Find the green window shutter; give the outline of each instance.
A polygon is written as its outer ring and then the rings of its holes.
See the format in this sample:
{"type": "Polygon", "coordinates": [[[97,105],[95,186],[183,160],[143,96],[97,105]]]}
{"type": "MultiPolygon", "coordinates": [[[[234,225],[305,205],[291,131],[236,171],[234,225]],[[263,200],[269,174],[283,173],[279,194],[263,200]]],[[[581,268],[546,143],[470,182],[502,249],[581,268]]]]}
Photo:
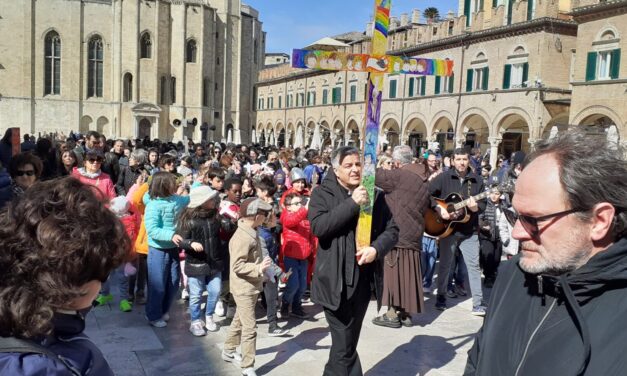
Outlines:
{"type": "Polygon", "coordinates": [[[489,88],[489,69],[490,68],[487,67],[483,68],[483,75],[482,90],[487,91],[489,88]]]}
{"type": "Polygon", "coordinates": [[[356,100],[356,86],[354,85],[353,84],[350,88],[350,100],[351,102],[355,102],[356,100]]]}
{"type": "Polygon", "coordinates": [[[523,87],[527,87],[527,86],[526,82],[528,81],[529,69],[529,63],[527,62],[523,64],[523,72],[522,85],[523,87]]]}
{"type": "Polygon", "coordinates": [[[498,5],[498,0],[492,0],[492,8],[496,8],[498,5]]]}
{"type": "Polygon", "coordinates": [[[610,77],[613,79],[618,79],[619,77],[620,69],[621,49],[616,49],[612,51],[611,52],[610,73],[610,77]]]}
{"type": "Polygon", "coordinates": [[[421,93],[420,95],[424,96],[426,93],[426,78],[427,77],[423,76],[420,78],[421,84],[421,93]]]}
{"type": "Polygon", "coordinates": [[[408,97],[413,97],[414,93],[415,78],[411,77],[409,79],[409,86],[408,97]]]}
{"type": "Polygon", "coordinates": [[[441,79],[440,76],[436,76],[435,79],[435,87],[434,94],[436,95],[440,94],[440,83],[441,79]]]}
{"type": "Polygon", "coordinates": [[[396,97],[397,80],[390,80],[389,97],[391,99],[395,99],[396,97]]]}
{"type": "Polygon", "coordinates": [[[595,52],[589,52],[587,56],[586,78],[586,81],[592,81],[596,79],[596,71],[597,53],[595,52]]]}
{"type": "Polygon", "coordinates": [[[470,15],[471,0],[464,0],[464,14],[466,17],[466,27],[469,27],[470,25],[471,13],[470,15]]]}
{"type": "Polygon", "coordinates": [[[278,107],[279,109],[282,108],[282,96],[279,96],[278,99],[278,107]]]}
{"type": "Polygon", "coordinates": [[[449,78],[448,93],[453,93],[454,91],[454,75],[451,75],[449,78]]]}
{"type": "Polygon", "coordinates": [[[323,92],[322,100],[322,104],[324,105],[328,104],[328,89],[324,89],[323,92]]]}
{"type": "Polygon", "coordinates": [[[534,6],[534,0],[527,0],[527,20],[531,20],[532,18],[534,6]]]}
{"type": "Polygon", "coordinates": [[[467,73],[466,92],[472,92],[473,86],[473,69],[469,69],[468,68],[467,73]]]}
{"type": "Polygon", "coordinates": [[[503,89],[509,89],[510,87],[511,75],[511,71],[512,65],[510,64],[506,64],[504,67],[503,87],[503,89]]]}
{"type": "Polygon", "coordinates": [[[311,93],[313,94],[313,104],[315,107],[316,103],[316,92],[311,93]]]}

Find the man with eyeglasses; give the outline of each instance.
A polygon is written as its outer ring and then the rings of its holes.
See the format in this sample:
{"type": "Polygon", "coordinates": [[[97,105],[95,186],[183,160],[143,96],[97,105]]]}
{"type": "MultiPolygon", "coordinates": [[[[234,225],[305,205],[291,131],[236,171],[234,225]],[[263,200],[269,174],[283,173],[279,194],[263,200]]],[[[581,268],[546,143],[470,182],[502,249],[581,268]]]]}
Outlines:
{"type": "Polygon", "coordinates": [[[622,148],[612,147],[605,137],[587,134],[582,128],[559,135],[552,141],[541,141],[527,160],[527,164],[517,179],[512,211],[507,214],[513,225],[512,236],[520,242],[521,252],[502,266],[491,296],[491,303],[483,326],[468,357],[465,375],[623,375],[627,366],[623,350],[627,337],[627,327],[624,323],[627,312],[627,165],[622,148]]]}

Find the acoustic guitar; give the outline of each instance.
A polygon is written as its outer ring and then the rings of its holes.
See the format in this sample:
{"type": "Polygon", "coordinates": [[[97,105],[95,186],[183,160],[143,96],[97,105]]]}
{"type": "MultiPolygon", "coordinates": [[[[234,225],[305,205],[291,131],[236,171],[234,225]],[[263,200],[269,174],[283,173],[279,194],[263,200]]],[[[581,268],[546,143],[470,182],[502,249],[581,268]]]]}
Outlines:
{"type": "MultiPolygon", "coordinates": [[[[449,220],[443,220],[436,210],[429,208],[425,213],[425,232],[429,235],[441,239],[450,235],[454,230],[456,224],[461,223],[466,223],[470,220],[471,216],[467,208],[470,202],[470,198],[464,200],[461,195],[457,193],[451,193],[445,199],[438,198],[434,198],[438,206],[442,208],[452,215],[458,213],[449,220]]],[[[484,199],[492,193],[502,193],[511,191],[510,183],[505,183],[491,189],[471,197],[476,201],[484,199]]]]}

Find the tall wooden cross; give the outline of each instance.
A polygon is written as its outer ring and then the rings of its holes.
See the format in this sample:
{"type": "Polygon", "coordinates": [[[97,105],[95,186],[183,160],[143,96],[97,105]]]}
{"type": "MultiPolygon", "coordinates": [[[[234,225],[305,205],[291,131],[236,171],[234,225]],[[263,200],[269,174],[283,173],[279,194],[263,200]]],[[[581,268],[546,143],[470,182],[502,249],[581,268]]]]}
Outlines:
{"type": "Polygon", "coordinates": [[[384,84],[385,74],[403,74],[420,75],[449,76],[453,75],[453,61],[447,60],[402,57],[386,55],[391,4],[391,0],[375,0],[375,19],[371,42],[371,54],[355,54],[327,51],[295,49],[292,54],[292,66],[298,68],[305,68],[317,70],[369,72],[367,96],[364,139],[362,184],[367,189],[371,202],[361,207],[357,231],[357,249],[370,246],[372,218],[372,212],[374,201],[375,174],[377,161],[377,149],[379,136],[381,103],[384,84]]]}

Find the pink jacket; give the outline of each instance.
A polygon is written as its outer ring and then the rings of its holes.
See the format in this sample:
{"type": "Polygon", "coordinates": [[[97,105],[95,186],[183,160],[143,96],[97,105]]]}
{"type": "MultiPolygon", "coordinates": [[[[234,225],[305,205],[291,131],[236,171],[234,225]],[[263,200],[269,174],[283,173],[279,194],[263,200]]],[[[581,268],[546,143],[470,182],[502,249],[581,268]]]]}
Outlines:
{"type": "Polygon", "coordinates": [[[72,176],[76,178],[84,184],[96,187],[96,194],[99,195],[103,202],[107,202],[116,197],[116,193],[114,188],[114,184],[108,174],[101,172],[98,176],[93,178],[85,175],[75,167],[72,172],[72,176]]]}

